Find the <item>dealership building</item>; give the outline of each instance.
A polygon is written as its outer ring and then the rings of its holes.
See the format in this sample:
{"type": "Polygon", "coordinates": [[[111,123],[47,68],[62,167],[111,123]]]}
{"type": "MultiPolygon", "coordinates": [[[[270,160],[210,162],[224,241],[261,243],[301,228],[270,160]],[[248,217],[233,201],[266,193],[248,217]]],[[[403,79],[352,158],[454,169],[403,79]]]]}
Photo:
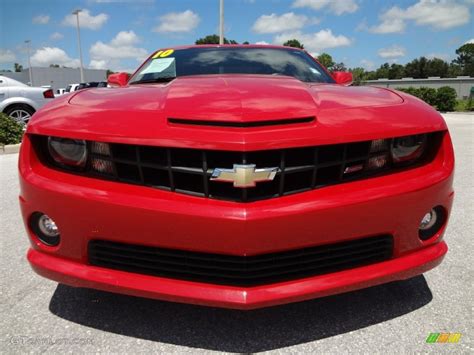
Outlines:
{"type": "MultiPolygon", "coordinates": [[[[80,83],[80,68],[67,68],[45,67],[32,67],[32,86],[50,86],[55,90],[61,88],[65,88],[72,83],[80,83]]],[[[107,71],[100,69],[84,69],[84,74],[85,82],[98,82],[107,80],[107,71]]],[[[0,74],[21,82],[25,84],[30,85],[29,69],[27,68],[19,72],[0,72],[0,74]]]]}

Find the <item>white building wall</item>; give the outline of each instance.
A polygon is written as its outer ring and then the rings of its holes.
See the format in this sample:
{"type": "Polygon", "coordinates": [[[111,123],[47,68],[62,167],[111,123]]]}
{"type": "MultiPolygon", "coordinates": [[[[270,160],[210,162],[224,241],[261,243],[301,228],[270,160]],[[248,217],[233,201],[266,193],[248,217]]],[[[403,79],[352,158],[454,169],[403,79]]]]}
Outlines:
{"type": "Polygon", "coordinates": [[[427,87],[437,89],[444,86],[448,86],[454,88],[456,91],[458,99],[465,99],[469,97],[472,87],[474,87],[474,77],[465,77],[449,78],[438,78],[436,77],[424,79],[415,79],[411,78],[395,79],[390,80],[388,79],[368,80],[363,84],[365,85],[375,86],[396,89],[414,87],[414,88],[427,87]]]}

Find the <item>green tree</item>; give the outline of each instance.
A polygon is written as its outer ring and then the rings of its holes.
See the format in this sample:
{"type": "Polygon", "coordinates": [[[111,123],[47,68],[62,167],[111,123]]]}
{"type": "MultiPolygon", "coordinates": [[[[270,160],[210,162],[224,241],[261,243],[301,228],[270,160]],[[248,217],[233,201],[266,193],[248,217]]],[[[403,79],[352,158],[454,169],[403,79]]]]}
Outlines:
{"type": "Polygon", "coordinates": [[[425,75],[428,77],[432,76],[447,77],[448,75],[449,66],[448,63],[441,59],[437,58],[434,58],[427,61],[425,69],[425,75]]]}
{"type": "MultiPolygon", "coordinates": [[[[197,45],[210,44],[219,44],[219,36],[215,34],[211,34],[213,35],[208,35],[195,41],[196,46],[197,45]]],[[[234,40],[229,40],[226,38],[224,38],[224,44],[238,44],[238,42],[234,40]]]]}
{"type": "Polygon", "coordinates": [[[283,46],[285,46],[297,48],[304,49],[304,45],[301,43],[296,39],[289,39],[291,40],[287,40],[284,44],[283,42],[283,46]]]}
{"type": "Polygon", "coordinates": [[[419,78],[425,78],[427,77],[426,72],[426,68],[428,60],[426,57],[421,57],[419,58],[414,60],[406,64],[405,68],[405,72],[408,77],[419,78]]]}
{"type": "Polygon", "coordinates": [[[329,70],[330,70],[335,63],[333,60],[332,56],[326,53],[321,53],[317,58],[318,61],[325,67],[329,70]]]}
{"type": "Polygon", "coordinates": [[[50,64],[49,67],[52,68],[60,68],[60,65],[56,64],[50,64]]]}
{"type": "Polygon", "coordinates": [[[453,62],[461,67],[463,75],[474,76],[474,43],[467,43],[456,49],[456,53],[458,56],[453,62]]]}
{"type": "Polygon", "coordinates": [[[107,79],[109,76],[110,75],[115,73],[115,72],[109,69],[107,69],[106,74],[107,79]]]}
{"type": "Polygon", "coordinates": [[[344,63],[342,62],[338,63],[336,63],[332,66],[331,71],[338,71],[343,72],[347,71],[347,69],[344,63]]]}
{"type": "Polygon", "coordinates": [[[391,79],[400,79],[404,77],[405,75],[405,67],[402,65],[394,63],[392,63],[392,64],[388,70],[388,78],[391,79]]]}
{"type": "Polygon", "coordinates": [[[463,75],[463,70],[461,66],[452,62],[449,66],[447,76],[451,78],[463,75]]]}
{"type": "Polygon", "coordinates": [[[355,67],[357,68],[352,68],[348,70],[353,74],[353,84],[354,86],[358,86],[362,84],[366,79],[367,81],[367,73],[364,68],[360,67],[355,67]]]}
{"type": "Polygon", "coordinates": [[[379,67],[375,72],[375,77],[374,79],[384,78],[388,78],[389,77],[390,65],[387,63],[385,63],[379,67]]]}
{"type": "Polygon", "coordinates": [[[23,70],[23,66],[22,65],[18,63],[14,63],[14,71],[17,72],[21,72],[23,70]]]}

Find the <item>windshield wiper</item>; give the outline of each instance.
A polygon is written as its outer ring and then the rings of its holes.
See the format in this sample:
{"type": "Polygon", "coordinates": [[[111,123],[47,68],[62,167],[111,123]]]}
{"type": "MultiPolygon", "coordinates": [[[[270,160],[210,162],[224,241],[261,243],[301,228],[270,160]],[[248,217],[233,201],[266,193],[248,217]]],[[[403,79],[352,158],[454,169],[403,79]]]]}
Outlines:
{"type": "Polygon", "coordinates": [[[128,84],[130,85],[138,84],[153,83],[160,83],[169,82],[175,79],[176,77],[172,76],[174,77],[161,77],[153,79],[141,80],[135,81],[128,84]]]}

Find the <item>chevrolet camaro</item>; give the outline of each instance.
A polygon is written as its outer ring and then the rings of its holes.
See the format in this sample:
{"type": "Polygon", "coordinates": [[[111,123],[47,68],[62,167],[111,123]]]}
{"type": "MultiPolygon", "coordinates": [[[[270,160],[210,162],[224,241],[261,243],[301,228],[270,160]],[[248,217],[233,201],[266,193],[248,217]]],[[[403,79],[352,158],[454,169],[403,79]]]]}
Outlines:
{"type": "Polygon", "coordinates": [[[414,277],[440,264],[448,248],[443,238],[453,200],[454,157],[450,136],[441,114],[417,98],[394,90],[364,86],[350,86],[351,74],[340,72],[330,73],[304,50],[286,47],[250,45],[210,45],[167,48],[154,52],[132,76],[120,72],[109,77],[110,88],[91,88],[59,97],[42,108],[31,119],[22,144],[19,163],[21,189],[20,206],[31,246],[26,257],[36,273],[63,284],[170,301],[240,309],[251,309],[321,297],[414,277]]]}

